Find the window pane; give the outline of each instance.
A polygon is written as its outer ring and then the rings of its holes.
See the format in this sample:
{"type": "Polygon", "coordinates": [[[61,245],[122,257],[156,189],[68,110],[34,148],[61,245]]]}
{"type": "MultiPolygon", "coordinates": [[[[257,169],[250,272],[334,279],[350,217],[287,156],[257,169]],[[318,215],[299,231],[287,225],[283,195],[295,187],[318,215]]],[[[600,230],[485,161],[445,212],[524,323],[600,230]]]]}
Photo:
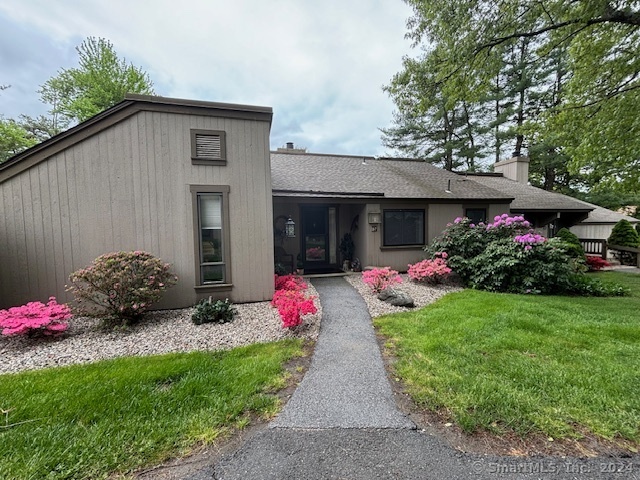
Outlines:
{"type": "Polygon", "coordinates": [[[309,262],[313,262],[326,263],[326,236],[322,235],[323,236],[318,235],[314,236],[305,236],[305,244],[306,248],[305,255],[305,261],[309,262]]]}
{"type": "Polygon", "coordinates": [[[222,219],[221,196],[216,194],[211,195],[200,195],[200,202],[201,228],[222,228],[222,219]]]}
{"type": "Polygon", "coordinates": [[[403,244],[408,245],[423,244],[424,226],[424,212],[418,211],[408,211],[404,213],[403,236],[403,244]]]}
{"type": "Polygon", "coordinates": [[[466,209],[465,216],[471,220],[475,224],[486,221],[486,209],[473,209],[469,208],[471,209],[466,209]]]}
{"type": "Polygon", "coordinates": [[[402,232],[402,211],[384,211],[384,245],[403,245],[402,232]]]}
{"type": "Polygon", "coordinates": [[[203,193],[198,194],[199,220],[199,244],[200,279],[201,284],[222,283],[226,282],[225,273],[226,269],[224,264],[225,260],[225,246],[223,242],[222,207],[222,195],[217,193],[203,193]]]}
{"type": "Polygon", "coordinates": [[[206,266],[201,266],[202,284],[215,283],[222,283],[224,280],[224,265],[208,265],[206,266]]]}
{"type": "Polygon", "coordinates": [[[222,243],[222,229],[218,228],[219,229],[202,229],[201,234],[202,256],[201,263],[223,262],[222,243]]]}
{"type": "Polygon", "coordinates": [[[424,245],[424,211],[418,210],[384,210],[383,229],[384,235],[383,244],[387,246],[420,245],[424,245]]]}

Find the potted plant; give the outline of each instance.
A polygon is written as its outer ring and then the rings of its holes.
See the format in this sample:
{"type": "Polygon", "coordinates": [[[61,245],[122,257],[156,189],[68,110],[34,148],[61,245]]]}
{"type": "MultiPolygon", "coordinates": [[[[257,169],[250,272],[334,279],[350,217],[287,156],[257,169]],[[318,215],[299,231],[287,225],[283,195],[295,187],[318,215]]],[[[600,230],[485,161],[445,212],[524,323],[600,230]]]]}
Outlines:
{"type": "Polygon", "coordinates": [[[351,262],[353,261],[355,250],[355,244],[352,237],[350,233],[346,233],[342,238],[339,248],[343,258],[343,269],[346,265],[347,269],[351,269],[351,262]]]}
{"type": "Polygon", "coordinates": [[[303,263],[301,254],[298,254],[297,256],[297,260],[296,269],[297,267],[296,273],[299,275],[303,275],[304,273],[304,263],[303,263]]]}

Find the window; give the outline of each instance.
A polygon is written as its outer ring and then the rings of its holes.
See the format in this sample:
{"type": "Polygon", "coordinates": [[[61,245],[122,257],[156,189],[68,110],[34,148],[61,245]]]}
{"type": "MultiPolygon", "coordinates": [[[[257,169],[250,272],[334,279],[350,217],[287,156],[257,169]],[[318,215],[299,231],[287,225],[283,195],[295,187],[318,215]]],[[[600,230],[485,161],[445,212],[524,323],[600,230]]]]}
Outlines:
{"type": "Polygon", "coordinates": [[[190,186],[193,198],[196,260],[196,286],[213,287],[231,284],[230,273],[230,254],[228,199],[229,186],[190,186]]]}
{"type": "Polygon", "coordinates": [[[487,211],[486,208],[465,208],[465,216],[470,219],[472,223],[477,224],[481,222],[486,222],[487,211]]]}
{"type": "Polygon", "coordinates": [[[199,130],[193,129],[191,132],[191,152],[192,164],[211,165],[226,165],[226,137],[224,131],[210,130],[199,130]]]}
{"type": "Polygon", "coordinates": [[[407,246],[424,245],[424,223],[425,210],[411,210],[403,209],[401,210],[384,210],[383,221],[383,246],[407,246]]]}

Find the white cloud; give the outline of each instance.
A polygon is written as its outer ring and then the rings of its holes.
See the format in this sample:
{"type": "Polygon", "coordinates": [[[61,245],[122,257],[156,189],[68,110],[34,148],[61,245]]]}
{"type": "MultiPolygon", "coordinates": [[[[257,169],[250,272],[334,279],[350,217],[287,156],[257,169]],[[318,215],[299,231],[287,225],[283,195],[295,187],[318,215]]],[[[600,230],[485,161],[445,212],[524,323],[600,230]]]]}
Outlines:
{"type": "MultiPolygon", "coordinates": [[[[291,140],[314,151],[361,154],[373,154],[382,152],[377,128],[388,125],[393,107],[381,88],[401,66],[402,55],[409,53],[409,42],[404,39],[405,23],[411,11],[401,0],[327,0],[322,2],[303,0],[172,1],[136,2],[119,0],[74,2],[70,0],[26,0],[19,2],[0,0],[0,30],[5,23],[27,34],[23,40],[31,51],[48,51],[50,66],[52,56],[62,63],[42,78],[44,68],[34,68],[29,58],[13,59],[12,70],[31,77],[35,89],[62,67],[69,67],[69,52],[87,36],[105,37],[112,41],[119,55],[146,70],[154,81],[157,94],[176,97],[273,106],[272,148],[291,140]]],[[[38,102],[35,96],[21,99],[23,105],[38,102]]],[[[0,79],[0,83],[12,83],[11,79],[0,79]]],[[[18,113],[0,110],[10,116],[18,113]]],[[[3,43],[11,40],[0,35],[3,43]]],[[[5,44],[0,51],[12,48],[5,44]]]]}

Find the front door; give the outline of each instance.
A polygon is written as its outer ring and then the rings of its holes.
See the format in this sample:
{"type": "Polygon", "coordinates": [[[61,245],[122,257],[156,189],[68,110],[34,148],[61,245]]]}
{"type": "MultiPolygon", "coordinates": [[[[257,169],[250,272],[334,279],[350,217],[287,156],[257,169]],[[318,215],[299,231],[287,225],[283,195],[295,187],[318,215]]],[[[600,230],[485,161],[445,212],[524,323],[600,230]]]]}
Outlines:
{"type": "Polygon", "coordinates": [[[305,272],[310,273],[326,271],[337,267],[337,229],[336,208],[325,206],[301,206],[302,230],[302,253],[305,272]]]}

